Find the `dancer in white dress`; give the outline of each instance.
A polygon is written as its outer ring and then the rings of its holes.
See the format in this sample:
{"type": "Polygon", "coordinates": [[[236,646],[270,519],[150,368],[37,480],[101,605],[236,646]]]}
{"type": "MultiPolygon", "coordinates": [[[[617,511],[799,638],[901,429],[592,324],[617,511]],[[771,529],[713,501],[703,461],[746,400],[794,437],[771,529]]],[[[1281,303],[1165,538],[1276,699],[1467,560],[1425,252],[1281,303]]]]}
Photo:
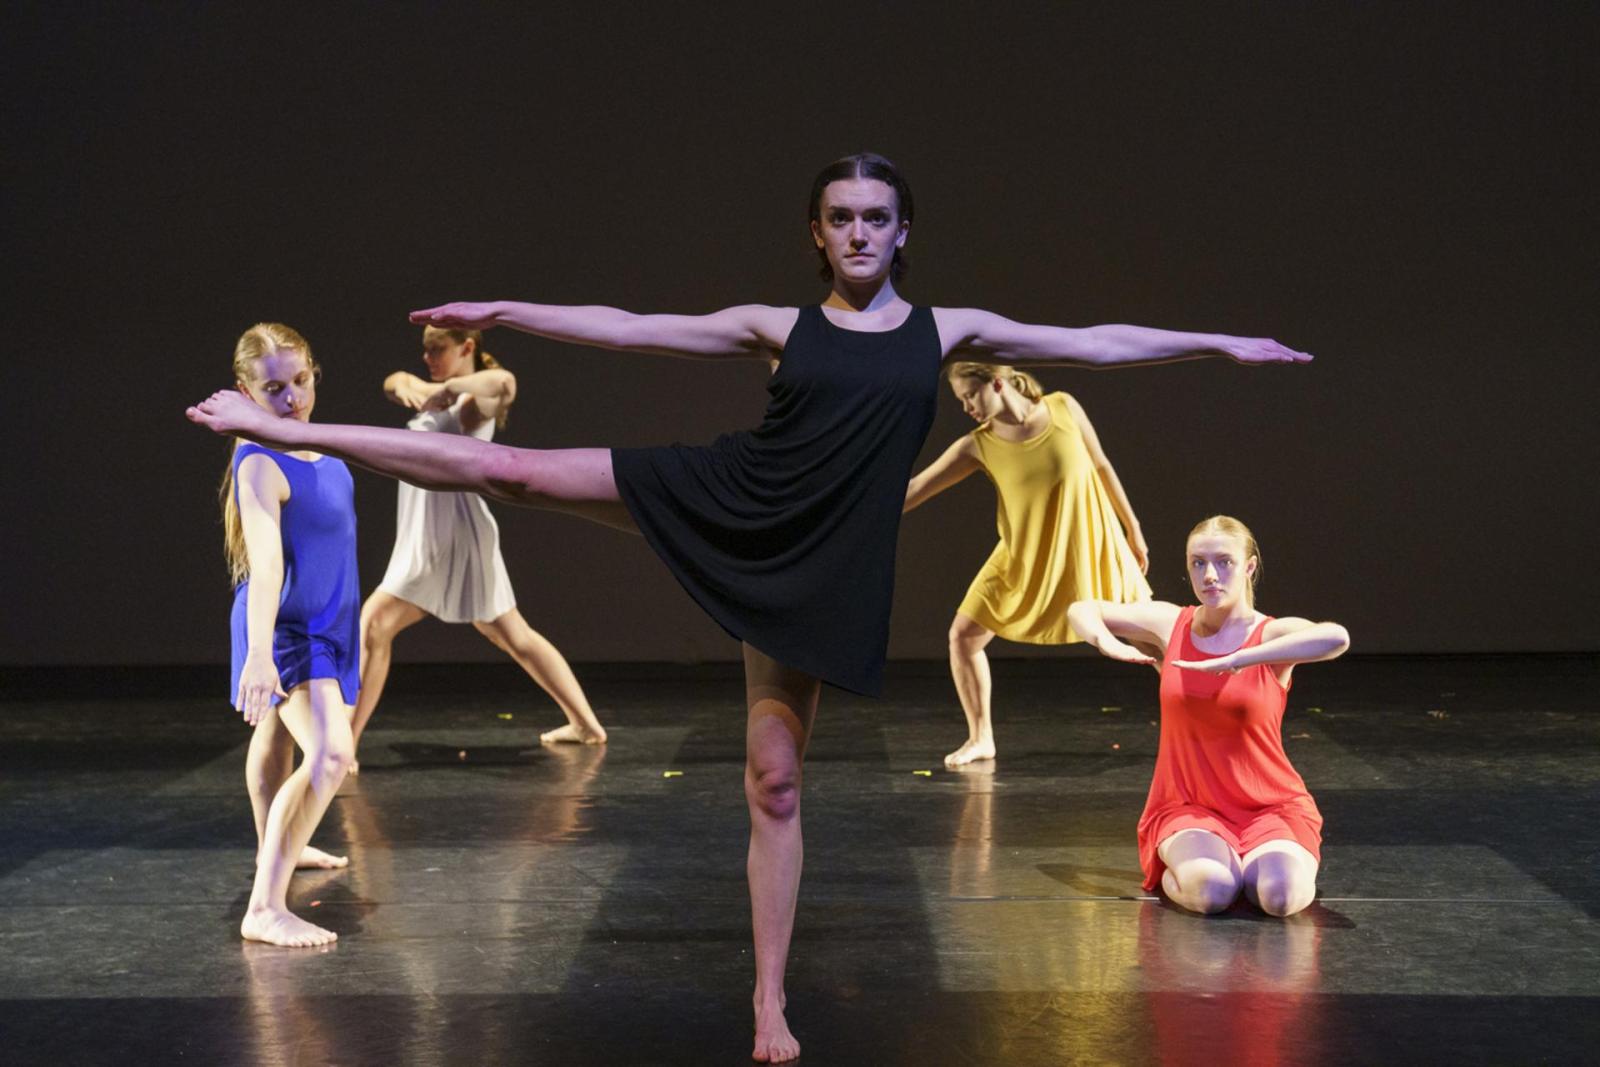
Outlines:
{"type": "MultiPolygon", "coordinates": [[[[430,491],[399,483],[396,541],[385,577],[363,606],[361,688],[352,726],[357,744],[381,696],[392,659],[392,643],[397,633],[429,615],[448,623],[469,623],[517,662],[557,702],[568,720],[566,725],[541,734],[541,742],[604,743],[607,736],[565,659],[549,641],[530,628],[519,612],[499,547],[498,527],[484,500],[475,493],[430,491]]],[[[384,393],[395,403],[417,411],[407,427],[415,431],[463,434],[487,442],[504,422],[516,395],[515,377],[481,348],[481,331],[428,327],[424,332],[424,356],[429,381],[401,370],[387,377],[384,393]]]]}

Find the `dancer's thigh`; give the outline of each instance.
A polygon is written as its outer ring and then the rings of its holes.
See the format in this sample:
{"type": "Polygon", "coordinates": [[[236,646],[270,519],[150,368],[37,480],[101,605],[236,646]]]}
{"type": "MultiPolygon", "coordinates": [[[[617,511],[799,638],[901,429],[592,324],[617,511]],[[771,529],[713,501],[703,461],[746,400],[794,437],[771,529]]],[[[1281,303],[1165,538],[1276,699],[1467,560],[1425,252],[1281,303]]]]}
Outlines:
{"type": "Polygon", "coordinates": [[[337,680],[330,678],[316,678],[295,687],[276,709],[280,721],[309,759],[331,755],[346,760],[353,751],[350,706],[345,704],[337,680]]]}
{"type": "Polygon", "coordinates": [[[1197,860],[1210,861],[1238,877],[1242,869],[1241,859],[1234,851],[1228,842],[1218,835],[1207,830],[1192,827],[1179,830],[1163,839],[1158,846],[1158,855],[1167,867],[1176,869],[1197,860]]]}
{"type": "Polygon", "coordinates": [[[495,496],[513,503],[571,514],[630,532],[637,531],[616,487],[611,450],[603,448],[529,449],[507,447],[495,451],[489,461],[488,480],[495,496]]]}
{"type": "Polygon", "coordinates": [[[427,612],[417,605],[378,588],[368,597],[362,608],[362,622],[364,634],[390,642],[400,632],[427,617],[427,612]]]}

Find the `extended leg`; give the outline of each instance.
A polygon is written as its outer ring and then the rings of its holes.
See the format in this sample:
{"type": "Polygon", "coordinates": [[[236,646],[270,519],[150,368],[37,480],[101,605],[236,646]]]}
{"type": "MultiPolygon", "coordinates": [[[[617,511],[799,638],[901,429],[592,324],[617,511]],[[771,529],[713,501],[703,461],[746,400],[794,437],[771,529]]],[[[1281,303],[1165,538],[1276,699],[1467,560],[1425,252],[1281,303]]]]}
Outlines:
{"type": "Polygon", "coordinates": [[[515,660],[543,690],[555,700],[567,718],[567,725],[541,734],[541,743],[570,742],[592,744],[604,744],[608,736],[590,707],[583,691],[567,662],[554,645],[530,627],[515,608],[489,623],[473,623],[476,629],[515,660]]]}
{"type": "Polygon", "coordinates": [[[744,649],[748,713],[745,791],[752,824],[747,869],[751,897],[756,971],[754,1060],[775,1063],[799,1057],[799,1044],[790,1031],[785,1017],[784,973],[792,931],[803,855],[800,814],[803,757],[817,706],[820,684],[816,678],[791,670],[745,644],[744,649]]]}
{"type": "Polygon", "coordinates": [[[945,757],[946,766],[958,766],[977,760],[991,759],[996,755],[991,715],[991,674],[985,649],[995,636],[994,632],[958,612],[953,618],[948,634],[949,656],[953,680],[968,724],[969,736],[965,743],[945,757]]]}
{"type": "Polygon", "coordinates": [[[1274,839],[1254,848],[1242,858],[1243,886],[1247,899],[1270,915],[1286,918],[1308,907],[1315,897],[1318,863],[1311,853],[1295,841],[1284,839],[1274,839]]]}
{"type": "Polygon", "coordinates": [[[611,451],[604,448],[539,450],[508,447],[453,434],[420,434],[409,430],[353,425],[309,423],[271,417],[234,390],[222,390],[187,411],[188,418],[219,433],[241,436],[281,450],[314,450],[430,490],[475,492],[507,502],[564,511],[631,531],[634,525],[620,501],[613,473],[611,451]]]}
{"type": "Polygon", "coordinates": [[[300,767],[291,774],[273,800],[265,826],[253,890],[240,933],[247,939],[297,947],[323,944],[336,940],[336,935],[289,913],[285,900],[295,863],[332,799],[353,756],[350,728],[350,708],[343,703],[336,680],[316,679],[295,688],[277,708],[279,719],[289,730],[305,754],[300,767]]]}
{"type": "Polygon", "coordinates": [[[1239,894],[1243,882],[1240,859],[1222,838],[1206,830],[1191,828],[1173,833],[1160,843],[1158,853],[1167,867],[1162,879],[1162,887],[1168,898],[1185,909],[1203,914],[1214,914],[1230,907],[1239,894]]]}

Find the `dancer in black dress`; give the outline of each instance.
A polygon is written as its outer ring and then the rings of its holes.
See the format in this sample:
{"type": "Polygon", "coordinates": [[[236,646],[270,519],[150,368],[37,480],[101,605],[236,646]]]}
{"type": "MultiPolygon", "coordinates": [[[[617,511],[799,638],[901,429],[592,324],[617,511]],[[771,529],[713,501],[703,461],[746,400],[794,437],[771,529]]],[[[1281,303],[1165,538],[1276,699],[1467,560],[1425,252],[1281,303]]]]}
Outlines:
{"type": "Polygon", "coordinates": [[[221,392],[189,410],[189,418],[213,429],[280,447],[312,448],[429,489],[479,492],[503,501],[563,511],[643,534],[691,595],[743,645],[748,715],[745,787],[752,825],[748,861],[756,960],[754,1058],[765,1062],[793,1059],[800,1051],[785,1019],[782,983],[801,868],[800,771],[822,680],[859,693],[877,694],[886,647],[896,533],[911,466],[931,423],[942,361],[961,358],[1017,365],[1072,364],[1110,366],[1220,355],[1245,363],[1305,361],[1311,357],[1267,340],[1111,325],[1078,329],[1020,324],[981,309],[914,308],[896,292],[913,215],[911,190],[889,160],[867,153],[838,160],[819,173],[809,198],[811,230],[831,292],[824,304],[804,309],[745,304],[706,315],[636,315],[611,307],[457,302],[412,313],[414,323],[470,329],[507,326],[549,338],[605,348],[703,358],[762,357],[774,368],[763,425],[698,448],[526,450],[455,436],[325,424],[279,426],[221,392]]]}

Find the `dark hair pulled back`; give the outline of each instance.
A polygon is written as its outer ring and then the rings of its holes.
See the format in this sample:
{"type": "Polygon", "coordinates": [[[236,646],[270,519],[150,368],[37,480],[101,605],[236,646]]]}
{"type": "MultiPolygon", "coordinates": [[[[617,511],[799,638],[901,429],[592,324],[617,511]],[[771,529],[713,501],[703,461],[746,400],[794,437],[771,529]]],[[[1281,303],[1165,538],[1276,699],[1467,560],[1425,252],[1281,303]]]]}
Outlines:
{"type": "MultiPolygon", "coordinates": [[[[882,181],[895,191],[897,220],[910,223],[914,215],[914,202],[909,184],[891,161],[877,153],[863,152],[844,157],[825,166],[814,179],[809,202],[809,220],[820,224],[820,208],[823,191],[831,182],[858,178],[882,181]]],[[[896,248],[891,265],[891,281],[898,284],[909,270],[909,261],[903,249],[896,248]]],[[[832,283],[834,272],[824,250],[819,248],[820,275],[825,282],[832,283]]]]}

